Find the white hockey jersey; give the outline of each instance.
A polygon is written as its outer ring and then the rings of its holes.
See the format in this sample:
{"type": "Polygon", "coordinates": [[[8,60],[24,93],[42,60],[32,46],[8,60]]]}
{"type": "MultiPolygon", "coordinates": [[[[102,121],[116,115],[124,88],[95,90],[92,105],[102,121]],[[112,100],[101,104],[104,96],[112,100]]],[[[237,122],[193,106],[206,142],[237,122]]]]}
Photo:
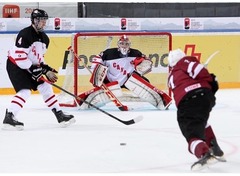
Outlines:
{"type": "Polygon", "coordinates": [[[16,39],[16,41],[15,45],[8,53],[8,58],[19,67],[22,69],[27,69],[32,65],[36,65],[41,63],[42,61],[44,64],[44,54],[46,53],[48,45],[49,45],[49,37],[43,32],[41,32],[37,33],[33,27],[29,26],[20,31],[16,39]]]}
{"type": "Polygon", "coordinates": [[[123,57],[121,53],[121,52],[118,51],[118,48],[112,48],[106,50],[100,54],[93,58],[92,63],[92,70],[96,65],[97,64],[102,64],[108,67],[107,79],[111,82],[116,81],[122,86],[135,69],[133,63],[132,65],[133,60],[137,57],[143,57],[143,54],[138,50],[134,49],[130,49],[130,51],[126,57],[123,57]]]}

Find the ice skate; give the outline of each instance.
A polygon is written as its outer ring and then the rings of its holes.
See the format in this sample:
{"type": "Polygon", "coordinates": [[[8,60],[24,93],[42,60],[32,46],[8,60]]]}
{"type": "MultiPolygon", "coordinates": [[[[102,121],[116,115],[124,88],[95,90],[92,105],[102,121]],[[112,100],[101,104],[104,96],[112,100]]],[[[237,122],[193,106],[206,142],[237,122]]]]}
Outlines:
{"type": "Polygon", "coordinates": [[[60,124],[61,127],[66,127],[76,122],[76,121],[73,115],[68,115],[64,114],[62,110],[56,111],[56,110],[54,107],[52,110],[55,115],[57,119],[59,124],[60,124]]]}
{"type": "Polygon", "coordinates": [[[19,131],[24,129],[24,124],[21,122],[17,121],[14,117],[13,113],[12,112],[8,112],[6,109],[6,114],[4,119],[3,122],[3,128],[1,129],[6,130],[19,130],[19,131]]]}
{"type": "Polygon", "coordinates": [[[194,171],[196,171],[203,170],[203,169],[208,167],[209,165],[214,164],[218,161],[212,153],[208,152],[204,154],[202,158],[201,158],[191,166],[191,170],[194,171]]]}
{"type": "Polygon", "coordinates": [[[210,149],[215,157],[216,157],[217,160],[221,162],[226,162],[226,160],[224,156],[224,153],[219,146],[216,140],[217,139],[212,139],[211,143],[210,144],[210,149]]]}

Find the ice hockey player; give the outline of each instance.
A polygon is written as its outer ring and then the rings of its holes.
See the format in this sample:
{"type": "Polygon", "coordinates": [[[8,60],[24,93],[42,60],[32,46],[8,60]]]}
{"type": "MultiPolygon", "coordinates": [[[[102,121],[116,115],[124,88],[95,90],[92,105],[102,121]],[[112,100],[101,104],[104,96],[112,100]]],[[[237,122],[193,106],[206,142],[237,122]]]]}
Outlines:
{"type": "Polygon", "coordinates": [[[48,14],[44,10],[38,9],[34,9],[31,14],[31,25],[21,30],[18,34],[16,38],[15,46],[9,51],[7,62],[7,71],[11,82],[17,94],[12,98],[10,105],[6,111],[5,117],[3,121],[3,129],[9,129],[24,130],[24,123],[18,121],[16,117],[19,112],[24,106],[31,94],[31,90],[35,91],[38,90],[47,106],[49,107],[56,116],[57,120],[61,127],[65,127],[75,122],[74,116],[65,114],[63,112],[60,108],[58,102],[54,93],[51,85],[41,80],[41,76],[45,75],[49,81],[56,82],[58,78],[56,74],[58,72],[46,64],[44,60],[44,55],[49,45],[49,38],[43,30],[46,26],[48,18],[48,14]]]}
{"type": "Polygon", "coordinates": [[[188,144],[188,149],[190,153],[196,156],[199,160],[192,165],[191,169],[194,170],[202,169],[209,164],[215,163],[217,161],[221,161],[225,162],[224,153],[219,146],[215,135],[211,126],[208,122],[209,116],[212,109],[215,105],[215,94],[218,89],[218,83],[214,74],[210,74],[206,68],[198,61],[196,57],[190,56],[186,56],[184,52],[180,48],[169,52],[168,61],[169,66],[171,70],[169,76],[168,80],[168,84],[173,93],[175,102],[177,109],[177,119],[180,129],[188,144]]]}
{"type": "MultiPolygon", "coordinates": [[[[89,91],[83,93],[79,95],[80,98],[85,100],[97,106],[102,106],[111,101],[108,97],[100,87],[103,83],[113,92],[116,97],[121,97],[123,94],[121,88],[125,88],[129,90],[144,101],[151,103],[152,105],[161,110],[164,110],[170,106],[172,100],[170,96],[164,92],[154,87],[144,75],[150,72],[152,68],[152,61],[151,61],[137,49],[129,48],[131,47],[131,43],[129,39],[126,35],[122,35],[119,39],[117,43],[118,47],[114,48],[107,49],[94,57],[92,63],[93,72],[91,76],[90,82],[96,87],[89,91]]],[[[84,109],[91,108],[86,103],[82,103],[79,100],[78,102],[81,108],[84,109]]]]}

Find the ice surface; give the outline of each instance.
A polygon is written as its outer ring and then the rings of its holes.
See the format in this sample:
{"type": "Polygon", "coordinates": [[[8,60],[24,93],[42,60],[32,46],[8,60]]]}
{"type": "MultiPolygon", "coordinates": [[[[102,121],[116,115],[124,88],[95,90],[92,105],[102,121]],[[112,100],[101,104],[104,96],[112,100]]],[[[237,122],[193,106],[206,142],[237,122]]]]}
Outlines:
{"type": "MultiPolygon", "coordinates": [[[[0,174],[47,173],[75,174],[92,173],[118,173],[122,174],[147,173],[193,173],[190,169],[191,165],[197,160],[194,155],[190,154],[187,149],[187,144],[180,131],[176,119],[176,107],[172,104],[168,110],[164,111],[156,110],[152,105],[142,102],[129,102],[124,103],[134,108],[134,110],[125,112],[119,110],[111,103],[104,107],[102,109],[123,120],[128,120],[141,115],[145,118],[137,124],[128,126],[121,123],[101,112],[96,110],[78,110],[78,108],[64,108],[63,111],[74,114],[77,121],[75,124],[67,128],[60,128],[52,112],[45,106],[40,95],[33,94],[22,111],[18,114],[18,120],[24,122],[25,126],[24,131],[8,131],[0,130],[0,174]],[[126,145],[119,145],[122,143],[126,143],[126,145]]],[[[211,114],[209,122],[212,126],[218,139],[219,144],[224,151],[227,163],[218,163],[200,172],[209,173],[240,173],[240,89],[229,89],[217,91],[217,103],[211,114]]],[[[2,123],[6,110],[11,100],[12,96],[6,96],[2,95],[0,98],[0,114],[2,123]]]]}

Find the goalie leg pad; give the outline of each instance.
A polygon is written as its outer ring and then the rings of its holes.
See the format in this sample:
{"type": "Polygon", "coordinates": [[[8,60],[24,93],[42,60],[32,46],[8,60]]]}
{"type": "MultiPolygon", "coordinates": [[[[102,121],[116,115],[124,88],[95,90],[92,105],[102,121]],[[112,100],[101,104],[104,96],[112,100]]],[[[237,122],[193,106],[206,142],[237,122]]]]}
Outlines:
{"type": "Polygon", "coordinates": [[[170,104],[172,100],[166,93],[156,88],[137,74],[133,73],[130,78],[129,78],[125,84],[126,87],[135,94],[142,99],[150,103],[157,108],[161,110],[165,110],[170,104]],[[165,100],[166,98],[167,102],[165,100]],[[168,98],[170,99],[167,99],[168,98]]]}
{"type": "MultiPolygon", "coordinates": [[[[98,107],[99,107],[103,106],[111,101],[104,91],[104,90],[100,89],[102,88],[97,87],[95,88],[94,88],[89,91],[83,93],[78,96],[80,98],[98,107]]],[[[117,81],[116,82],[112,82],[107,84],[106,85],[115,96],[118,97],[122,96],[123,94],[121,89],[120,86],[117,81]]],[[[87,109],[91,108],[91,105],[88,104],[80,101],[81,100],[77,100],[78,104],[80,105],[80,109],[87,109]]]]}

